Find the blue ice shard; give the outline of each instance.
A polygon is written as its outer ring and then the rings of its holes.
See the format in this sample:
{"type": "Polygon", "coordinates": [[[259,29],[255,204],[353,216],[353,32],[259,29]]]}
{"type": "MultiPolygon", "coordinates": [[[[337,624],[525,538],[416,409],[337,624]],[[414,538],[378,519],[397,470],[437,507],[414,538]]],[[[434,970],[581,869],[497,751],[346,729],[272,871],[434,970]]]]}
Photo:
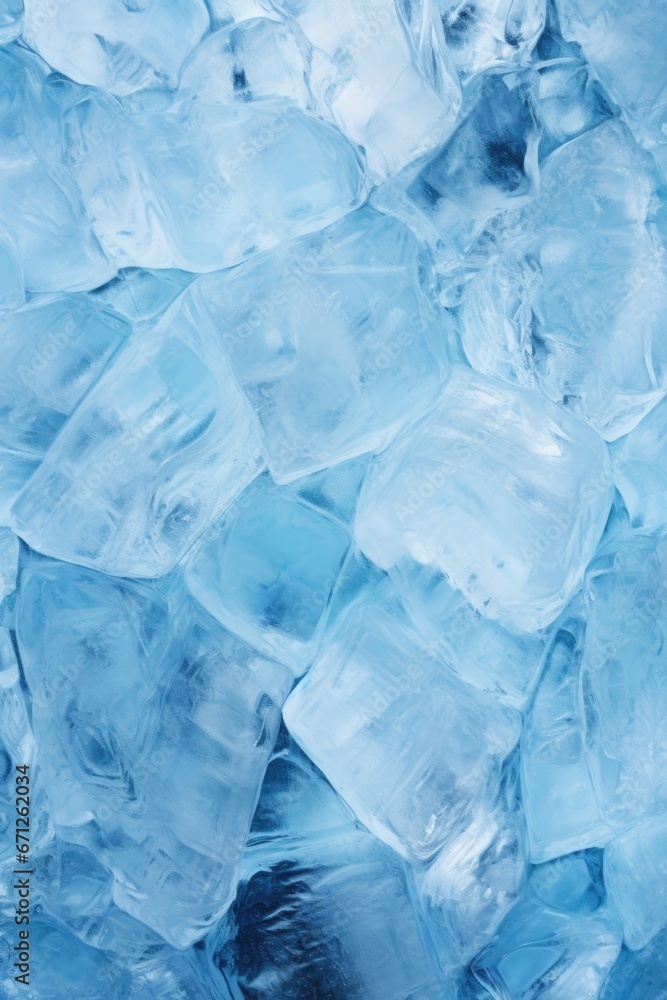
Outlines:
{"type": "Polygon", "coordinates": [[[351,544],[350,533],[344,525],[272,483],[267,477],[260,477],[249,487],[206,534],[188,560],[185,577],[189,589],[205,608],[227,628],[264,653],[286,664],[297,675],[303,672],[312,658],[322,631],[334,588],[351,544]]]}
{"type": "Polygon", "coordinates": [[[6,44],[12,41],[21,35],[24,27],[24,4],[23,0],[2,0],[0,7],[0,45],[6,44]]]}
{"type": "Polygon", "coordinates": [[[45,85],[46,69],[41,61],[26,49],[12,46],[0,49],[0,92],[2,96],[2,158],[0,162],[0,230],[10,233],[18,253],[26,289],[35,292],[76,291],[97,286],[112,277],[116,269],[108,260],[94,234],[82,202],[81,193],[73,179],[63,156],[64,134],[61,110],[45,85]]]}
{"type": "Polygon", "coordinates": [[[195,292],[186,290],[155,326],[137,334],[75,412],[14,504],[12,517],[16,532],[37,551],[121,576],[152,577],[168,571],[263,467],[251,410],[235,383],[220,345],[195,292]]]}
{"type": "Polygon", "coordinates": [[[130,110],[93,91],[77,102],[67,114],[70,162],[98,238],[118,267],[173,268],[202,272],[230,267],[284,240],[317,230],[346,214],[363,200],[365,182],[355,150],[334,127],[310,116],[286,101],[244,102],[216,105],[161,94],[159,104],[130,110]]]}
{"type": "Polygon", "coordinates": [[[604,854],[604,878],[610,899],[618,915],[623,931],[625,945],[632,950],[642,949],[661,931],[667,928],[667,873],[665,869],[665,859],[667,852],[667,812],[658,817],[645,821],[618,836],[606,846],[604,854]]]}
{"type": "Polygon", "coordinates": [[[664,536],[637,535],[612,543],[592,562],[586,581],[584,610],[561,621],[523,738],[523,792],[533,861],[542,861],[588,846],[603,846],[618,831],[667,808],[663,778],[667,743],[667,702],[662,681],[664,654],[662,639],[667,611],[665,572],[667,540],[664,536]]]}
{"type": "Polygon", "coordinates": [[[435,398],[447,369],[445,339],[447,328],[428,299],[420,275],[420,244],[399,221],[364,208],[324,232],[290,243],[235,270],[201,278],[202,293],[229,354],[235,376],[255,410],[261,426],[263,445],[272,477],[281,484],[385,446],[400,427],[424,411],[435,398]]]}
{"type": "Polygon", "coordinates": [[[520,709],[525,707],[537,683],[548,644],[548,632],[528,632],[508,629],[477,611],[458,589],[452,587],[442,572],[407,556],[390,568],[390,575],[411,617],[434,651],[465,681],[520,709]]]}
{"type": "Polygon", "coordinates": [[[84,296],[58,295],[36,297],[27,305],[5,316],[0,316],[0,332],[6,364],[0,372],[0,523],[8,523],[11,505],[31,475],[39,466],[56,437],[85,394],[98,379],[130,333],[130,325],[121,317],[106,309],[98,309],[84,296]]]}
{"type": "Polygon", "coordinates": [[[623,440],[613,454],[615,483],[622,497],[633,524],[647,531],[667,526],[667,401],[663,400],[623,440]]]}
{"type": "Polygon", "coordinates": [[[445,35],[454,63],[463,74],[474,74],[500,65],[508,68],[523,64],[527,61],[545,25],[547,0],[476,0],[469,2],[458,0],[437,0],[441,14],[445,35]]]}
{"type": "Polygon", "coordinates": [[[370,600],[359,600],[340,618],[315,664],[289,697],[283,712],[290,733],[369,829],[409,860],[429,860],[444,846],[456,839],[469,823],[477,802],[497,786],[502,763],[519,737],[519,714],[497,703],[483,693],[458,681],[392,614],[370,600]]]}
{"type": "Polygon", "coordinates": [[[221,105],[237,102],[277,100],[305,109],[313,109],[313,100],[306,83],[307,67],[302,45],[284,22],[258,17],[248,19],[214,32],[199,45],[184,67],[179,86],[179,94],[184,97],[195,97],[198,103],[221,105]]]}
{"type": "Polygon", "coordinates": [[[619,105],[626,120],[640,142],[654,153],[664,172],[667,168],[667,143],[665,132],[667,117],[667,62],[664,57],[663,41],[667,32],[667,11],[662,3],[648,4],[619,0],[603,3],[598,0],[557,0],[563,36],[581,45],[583,53],[613,101],[619,105]]]}
{"type": "Polygon", "coordinates": [[[492,799],[481,801],[472,812],[468,824],[445,847],[428,868],[416,870],[414,875],[418,897],[423,908],[436,952],[443,972],[450,976],[458,969],[467,965],[492,938],[503,918],[515,902],[524,882],[528,868],[525,847],[525,829],[518,792],[519,760],[517,752],[508,758],[497,795],[492,799]]]}
{"type": "Polygon", "coordinates": [[[284,667],[266,659],[186,603],[168,579],[154,586],[115,579],[36,557],[22,575],[18,614],[18,643],[32,699],[33,724],[54,824],[64,840],[87,847],[114,875],[113,902],[181,949],[199,939],[232,902],[246,837],[268,759],[278,731],[281,707],[292,677],[284,667]]]}
{"type": "Polygon", "coordinates": [[[453,586],[460,589],[478,611],[510,628],[529,631],[543,628],[554,620],[578,586],[600,539],[612,503],[611,470],[606,447],[597,434],[565,410],[535,392],[516,388],[457,366],[434,408],[410,434],[401,435],[377,460],[367,476],[358,510],[355,530],[358,543],[368,557],[387,570],[407,556],[445,574],[453,586]]]}
{"type": "Polygon", "coordinates": [[[298,34],[309,42],[313,51],[310,63],[310,88],[344,133],[364,150],[371,178],[379,181],[398,171],[415,158],[432,150],[448,135],[455,123],[461,100],[458,79],[452,65],[434,4],[428,0],[406,3],[400,0],[340,0],[335,7],[316,0],[270,0],[273,7],[295,22],[298,34]]]}
{"type": "Polygon", "coordinates": [[[210,22],[205,0],[147,0],[104,0],[91,4],[84,0],[68,0],[52,4],[44,0],[27,0],[24,39],[52,67],[77,82],[102,88],[121,96],[140,89],[158,85],[176,86],[181,65],[209,29],[210,22]]]}
{"type": "Polygon", "coordinates": [[[574,855],[537,868],[520,899],[502,924],[494,940],[478,957],[473,966],[475,974],[495,1000],[597,1000],[606,976],[619,954],[622,942],[620,929],[604,897],[599,870],[599,859],[594,855],[574,855]]]}
{"type": "Polygon", "coordinates": [[[469,362],[479,371],[541,390],[550,398],[574,409],[608,440],[614,440],[630,431],[667,391],[667,358],[661,333],[667,318],[667,251],[659,235],[647,227],[659,181],[651,157],[639,147],[626,127],[615,119],[603,123],[556,150],[546,161],[541,172],[540,197],[517,217],[502,238],[500,254],[469,284],[462,312],[462,338],[469,362]]]}

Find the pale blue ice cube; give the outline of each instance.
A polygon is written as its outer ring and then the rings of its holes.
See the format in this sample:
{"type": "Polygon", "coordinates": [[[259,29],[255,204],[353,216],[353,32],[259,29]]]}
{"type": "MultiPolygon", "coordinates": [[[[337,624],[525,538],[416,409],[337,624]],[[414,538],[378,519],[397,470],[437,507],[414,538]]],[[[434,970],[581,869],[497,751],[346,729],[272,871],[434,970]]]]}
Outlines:
{"type": "Polygon", "coordinates": [[[366,480],[357,513],[355,536],[365,555],[386,570],[408,557],[445,574],[480,613],[511,629],[531,631],[545,627],[555,619],[579,585],[602,534],[612,502],[612,477],[607,449],[598,435],[568,412],[537,393],[493,380],[462,367],[456,367],[436,406],[411,433],[404,433],[375,461],[366,480]]]}
{"type": "Polygon", "coordinates": [[[622,937],[613,913],[605,901],[599,875],[599,862],[595,856],[574,855],[537,868],[519,900],[507,916],[491,944],[478,956],[473,965],[474,972],[495,1000],[578,1000],[597,1000],[606,976],[620,952],[622,937]]]}
{"type": "Polygon", "coordinates": [[[360,599],[340,618],[315,664],[289,697],[283,712],[287,729],[368,828],[407,859],[429,861],[467,826],[478,802],[487,794],[495,795],[502,762],[515,745],[519,734],[519,714],[498,704],[482,692],[462,683],[399,621],[379,604],[360,599]]]}
{"type": "Polygon", "coordinates": [[[365,184],[356,151],[333,126],[308,115],[287,101],[239,102],[216,105],[162,95],[159,103],[128,110],[98,92],[88,92],[67,113],[70,165],[101,244],[118,267],[173,268],[202,272],[230,267],[289,238],[320,229],[355,208],[364,198],[365,184]]]}
{"type": "Polygon", "coordinates": [[[15,590],[18,569],[19,555],[19,542],[17,537],[8,529],[0,527],[0,604],[15,590]]]}
{"type": "Polygon", "coordinates": [[[344,525],[272,483],[267,477],[260,477],[247,489],[200,541],[187,563],[185,578],[189,589],[205,608],[227,628],[264,653],[284,663],[298,676],[304,671],[317,648],[334,588],[351,544],[350,533],[344,525]]]}
{"type": "Polygon", "coordinates": [[[385,446],[400,427],[424,411],[434,399],[447,369],[445,339],[447,328],[427,296],[420,277],[420,245],[400,221],[364,208],[323,232],[290,243],[239,268],[200,279],[200,288],[229,355],[236,378],[253,406],[261,425],[264,450],[272,477],[281,484],[385,446]]]}
{"type": "Polygon", "coordinates": [[[667,1000],[667,932],[657,935],[646,948],[636,953],[624,948],[609,975],[600,995],[600,1000],[648,1000],[667,1000]]]}
{"type": "Polygon", "coordinates": [[[97,0],[93,3],[82,0],[27,0],[24,40],[55,69],[81,84],[89,84],[122,96],[143,88],[159,85],[176,86],[181,65],[211,26],[205,0],[97,0]]]}
{"type": "Polygon", "coordinates": [[[661,401],[619,444],[613,455],[615,482],[633,523],[646,530],[661,528],[667,524],[667,401],[661,401]]]}
{"type": "Polygon", "coordinates": [[[667,354],[662,333],[667,317],[667,253],[661,237],[647,227],[659,181],[652,160],[620,122],[611,119],[557,149],[543,164],[539,198],[520,213],[502,236],[500,251],[468,286],[461,317],[462,340],[469,362],[479,371],[538,389],[580,414],[609,441],[630,432],[667,391],[667,354]]]}
{"type": "Polygon", "coordinates": [[[6,363],[0,371],[0,523],[8,523],[11,506],[28,479],[38,467],[61,429],[86,393],[100,376],[130,333],[130,326],[123,318],[104,308],[99,309],[84,296],[59,295],[36,297],[25,306],[0,318],[0,337],[6,363]]]}
{"type": "Polygon", "coordinates": [[[604,854],[604,879],[610,899],[618,915],[623,931],[625,945],[632,950],[642,949],[661,931],[667,927],[667,873],[664,860],[667,855],[667,812],[658,817],[645,821],[623,833],[607,844],[604,854]]]}
{"type": "Polygon", "coordinates": [[[54,824],[63,839],[89,848],[98,860],[114,873],[113,902],[181,949],[197,941],[233,901],[243,849],[262,779],[279,728],[280,708],[292,679],[287,669],[259,655],[187,603],[169,580],[153,586],[115,579],[37,557],[23,572],[18,613],[18,643],[32,700],[32,718],[54,824]]]}
{"type": "Polygon", "coordinates": [[[510,67],[527,61],[545,25],[547,4],[545,0],[467,0],[437,0],[441,15],[446,39],[455,64],[463,74],[472,74],[498,66],[510,67]]]}
{"type": "Polygon", "coordinates": [[[23,30],[24,26],[24,4],[23,0],[0,0],[0,44],[6,44],[19,37],[23,30]]]}
{"type": "Polygon", "coordinates": [[[122,576],[151,577],[168,571],[262,468],[252,412],[236,385],[215,333],[195,292],[188,289],[154,326],[137,334],[75,412],[14,504],[12,518],[16,532],[38,551],[122,576]]]}
{"type": "Polygon", "coordinates": [[[5,311],[17,308],[25,301],[25,294],[21,261],[19,253],[13,242],[4,233],[0,232],[0,314],[5,311]]]}

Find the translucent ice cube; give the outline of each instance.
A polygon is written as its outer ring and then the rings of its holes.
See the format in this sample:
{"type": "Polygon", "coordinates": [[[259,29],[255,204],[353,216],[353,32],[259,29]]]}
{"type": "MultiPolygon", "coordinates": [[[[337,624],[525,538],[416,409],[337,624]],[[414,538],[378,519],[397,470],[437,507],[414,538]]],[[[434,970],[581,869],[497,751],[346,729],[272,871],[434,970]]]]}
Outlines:
{"type": "Polygon", "coordinates": [[[83,296],[60,295],[35,298],[26,306],[0,318],[0,337],[6,363],[0,371],[0,522],[8,523],[9,511],[17,495],[40,463],[57,435],[84,395],[100,376],[130,332],[130,326],[119,316],[106,309],[99,309],[83,296]]]}
{"type": "Polygon", "coordinates": [[[309,116],[288,102],[238,102],[228,105],[211,105],[193,98],[167,107],[140,108],[130,113],[99,93],[81,99],[68,114],[69,160],[101,243],[118,266],[169,267],[201,272],[229,267],[284,240],[323,227],[357,206],[364,194],[364,182],[354,148],[330,125],[309,116]]]}
{"type": "Polygon", "coordinates": [[[607,979],[600,995],[600,1000],[647,1000],[648,996],[654,1000],[667,1000],[667,933],[662,933],[655,937],[647,947],[636,953],[624,948],[607,979]]]}
{"type": "Polygon", "coordinates": [[[251,411],[234,382],[216,336],[194,291],[186,290],[155,326],[137,335],[76,411],[16,501],[12,517],[18,534],[37,550],[73,562],[132,577],[155,576],[170,569],[262,467],[251,411]]]}
{"type": "Polygon", "coordinates": [[[274,479],[283,483],[386,445],[401,426],[424,410],[435,397],[447,366],[442,342],[446,329],[425,294],[419,272],[420,245],[400,222],[365,208],[325,231],[284,246],[237,269],[201,279],[202,292],[229,353],[234,372],[259,417],[267,460],[274,479]]]}
{"type": "Polygon", "coordinates": [[[312,656],[322,630],[334,587],[350,546],[350,534],[342,524],[262,477],[250,486],[203,538],[188,561],[185,577],[189,589],[208,611],[228,628],[262,651],[286,664],[296,674],[302,673],[312,656]]]}
{"type": "Polygon", "coordinates": [[[622,924],[625,944],[632,950],[642,949],[662,930],[667,926],[667,874],[665,863],[667,852],[667,813],[657,818],[646,821],[615,838],[606,846],[604,856],[604,875],[608,893],[622,924]]]}
{"type": "Polygon", "coordinates": [[[545,25],[547,2],[543,0],[438,0],[446,39],[456,66],[465,74],[475,73],[501,64],[521,63],[527,60],[545,25]]]}
{"type": "Polygon", "coordinates": [[[18,568],[19,548],[18,538],[8,529],[0,528],[0,604],[15,588],[18,568]]]}
{"type": "Polygon", "coordinates": [[[648,530],[659,528],[667,524],[667,401],[661,401],[619,445],[613,456],[616,484],[634,524],[648,530]]]}
{"type": "Polygon", "coordinates": [[[115,94],[124,95],[142,88],[163,84],[175,87],[182,62],[193,50],[210,26],[209,16],[204,0],[97,0],[92,4],[84,0],[25,0],[25,39],[51,66],[78,82],[103,88],[115,94]]]}
{"type": "Polygon", "coordinates": [[[24,4],[23,0],[3,0],[0,4],[0,44],[6,44],[12,41],[22,33],[24,26],[24,4]]]}
{"type": "Polygon", "coordinates": [[[0,233],[0,313],[20,306],[25,298],[21,260],[17,249],[9,239],[6,234],[0,233]]]}
{"type": "Polygon", "coordinates": [[[63,839],[86,846],[115,876],[113,899],[123,909],[181,949],[199,939],[232,901],[245,840],[268,759],[278,731],[281,704],[289,688],[290,672],[253,651],[206,616],[188,608],[167,580],[158,587],[114,579],[75,567],[38,559],[23,572],[17,617],[19,647],[32,699],[33,722],[54,822],[63,839]]]}
{"type": "Polygon", "coordinates": [[[468,359],[477,370],[541,389],[547,396],[576,410],[608,440],[614,440],[631,430],[667,390],[667,358],[661,333],[667,318],[667,256],[661,240],[646,227],[657,182],[651,160],[621,123],[609,120],[558,149],[547,160],[541,173],[541,196],[521,213],[505,235],[503,252],[469,284],[462,312],[462,338],[468,359]]]}
{"type": "Polygon", "coordinates": [[[291,734],[370,830],[408,859],[426,860],[459,835],[479,800],[497,783],[501,764],[518,739],[518,714],[455,679],[447,668],[420,646],[419,641],[381,606],[359,600],[343,615],[314,666],[291,694],[284,708],[284,719],[291,734]]]}
{"type": "Polygon", "coordinates": [[[367,556],[386,570],[407,556],[444,573],[481,613],[515,629],[538,630],[553,621],[581,582],[582,575],[597,546],[611,506],[611,470],[606,447],[597,434],[566,411],[537,394],[489,379],[457,366],[435,407],[412,433],[401,436],[376,461],[367,478],[357,512],[356,539],[367,556]]]}

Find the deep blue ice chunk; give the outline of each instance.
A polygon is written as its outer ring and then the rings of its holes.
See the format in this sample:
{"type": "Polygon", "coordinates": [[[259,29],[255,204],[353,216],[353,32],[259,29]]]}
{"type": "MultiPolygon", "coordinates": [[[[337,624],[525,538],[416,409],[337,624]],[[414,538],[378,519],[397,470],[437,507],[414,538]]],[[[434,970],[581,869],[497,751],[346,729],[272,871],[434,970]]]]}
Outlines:
{"type": "Polygon", "coordinates": [[[451,62],[435,7],[429,0],[341,0],[334,6],[320,0],[271,0],[273,7],[294,21],[312,47],[309,84],[322,109],[328,111],[345,135],[364,149],[370,175],[374,180],[381,180],[403,168],[408,162],[436,147],[452,130],[460,104],[460,88],[451,62]]]}
{"type": "Polygon", "coordinates": [[[160,98],[169,104],[127,111],[106,96],[93,92],[67,112],[70,162],[99,240],[118,267],[175,268],[203,272],[229,267],[286,239],[316,230],[346,214],[363,200],[365,182],[355,150],[333,126],[309,116],[288,102],[237,102],[219,106],[191,99],[170,103],[169,94],[160,98]]]}
{"type": "Polygon", "coordinates": [[[390,575],[406,607],[419,629],[428,639],[434,650],[465,681],[518,708],[524,708],[537,682],[548,640],[546,634],[511,631],[483,615],[473,607],[460,591],[453,588],[440,570],[406,557],[391,568],[390,575]]]}
{"type": "Polygon", "coordinates": [[[268,477],[260,477],[246,490],[202,539],[188,561],[185,577],[189,589],[205,608],[227,628],[264,653],[286,664],[296,674],[301,674],[312,658],[322,630],[334,587],[350,546],[350,533],[344,525],[273,484],[268,477]]]}
{"type": "Polygon", "coordinates": [[[167,572],[262,468],[252,413],[234,380],[196,292],[187,289],[154,327],[138,333],[78,408],[15,503],[12,516],[16,531],[37,551],[121,576],[148,577],[167,572]]]}
{"type": "Polygon", "coordinates": [[[667,401],[662,400],[620,444],[613,456],[615,482],[634,525],[650,530],[667,525],[667,401]]]}
{"type": "Polygon", "coordinates": [[[414,875],[418,896],[425,911],[433,942],[443,971],[450,975],[458,968],[467,965],[491,939],[501,921],[516,899],[525,879],[527,868],[524,821],[518,796],[519,758],[517,752],[508,757],[497,796],[479,803],[470,815],[468,823],[441,852],[430,867],[417,870],[414,875]]]}
{"type": "Polygon", "coordinates": [[[6,44],[14,40],[22,33],[24,25],[24,4],[23,0],[1,0],[0,5],[0,45],[6,44]]]}
{"type": "Polygon", "coordinates": [[[667,390],[667,358],[662,331],[667,320],[667,254],[662,240],[646,228],[658,182],[651,158],[640,148],[624,125],[609,120],[555,151],[543,165],[539,198],[520,213],[504,235],[501,254],[470,283],[462,311],[462,338],[469,361],[477,370],[542,390],[551,399],[568,404],[610,441],[630,431],[667,390]]]}
{"type": "Polygon", "coordinates": [[[662,678],[664,670],[663,636],[667,611],[666,589],[667,539],[661,535],[637,535],[610,544],[591,564],[586,580],[584,609],[577,609],[560,624],[523,738],[523,790],[533,861],[540,861],[589,846],[603,846],[613,835],[643,818],[667,809],[664,775],[667,751],[667,699],[662,678]]]}
{"type": "Polygon", "coordinates": [[[600,996],[600,1000],[648,1000],[667,1000],[667,933],[662,933],[655,937],[647,947],[636,953],[624,948],[606,981],[600,996]]]}
{"type": "Polygon", "coordinates": [[[535,87],[535,73],[505,75],[497,73],[483,76],[469,88],[465,107],[466,113],[447,142],[425,162],[386,185],[374,197],[374,205],[399,214],[409,224],[422,231],[432,244],[442,243],[451,253],[460,254],[467,251],[491,217],[501,212],[520,208],[536,195],[538,184],[538,167],[537,160],[539,129],[534,112],[530,89],[535,87]]]}
{"type": "Polygon", "coordinates": [[[667,854],[667,812],[658,817],[645,821],[617,837],[606,846],[604,854],[604,876],[608,894],[622,925],[625,944],[632,950],[642,949],[661,931],[667,927],[667,873],[665,869],[665,858],[667,854]]]}
{"type": "Polygon", "coordinates": [[[94,0],[58,0],[52,4],[47,0],[27,0],[24,37],[26,42],[54,68],[77,82],[103,88],[115,94],[124,95],[143,88],[159,85],[175,86],[182,63],[209,29],[210,22],[205,0],[94,0]]]}
{"type": "Polygon", "coordinates": [[[211,34],[200,44],[184,67],[179,86],[179,93],[184,97],[195,96],[199,103],[222,105],[237,101],[245,102],[278,99],[305,109],[312,108],[313,102],[306,83],[307,67],[302,46],[287,25],[282,22],[260,17],[247,19],[211,34]]]}
{"type": "Polygon", "coordinates": [[[29,304],[0,318],[0,335],[5,363],[0,370],[0,523],[8,523],[11,505],[33,472],[37,469],[57,435],[82,398],[100,376],[130,333],[130,325],[108,309],[99,309],[84,296],[58,295],[34,298],[29,304]]]}
{"type": "Polygon", "coordinates": [[[392,615],[374,602],[359,600],[341,617],[312,669],[289,696],[283,716],[291,734],[370,830],[408,859],[426,861],[461,834],[480,800],[497,786],[501,763],[515,745],[519,734],[519,714],[496,703],[485,694],[460,682],[392,615]]]}
{"type": "Polygon", "coordinates": [[[581,45],[583,53],[611,97],[621,108],[625,119],[640,142],[654,152],[664,172],[667,168],[667,141],[665,130],[667,119],[667,61],[664,54],[664,40],[667,34],[667,9],[663,3],[646,3],[624,0],[557,0],[563,36],[581,45]]]}
{"type": "Polygon", "coordinates": [[[255,409],[262,429],[263,446],[273,479],[283,483],[385,446],[401,426],[425,410],[437,394],[446,368],[445,327],[425,293],[420,274],[420,244],[398,220],[364,209],[322,232],[286,245],[235,270],[202,278],[200,288],[227,350],[237,380],[255,409]]]}
{"type": "Polygon", "coordinates": [[[362,551],[382,568],[389,569],[407,556],[444,573],[480,612],[510,628],[534,630],[551,624],[578,586],[602,534],[611,505],[612,481],[608,451],[598,435],[568,412],[533,392],[489,379],[463,367],[456,367],[436,406],[412,433],[402,435],[377,459],[366,480],[357,514],[355,533],[362,551]]]}
{"type": "Polygon", "coordinates": [[[233,900],[243,848],[264,772],[278,730],[281,704],[289,688],[291,674],[283,667],[260,656],[209,618],[189,607],[166,579],[160,587],[109,578],[77,567],[38,559],[23,572],[17,619],[18,642],[32,699],[33,724],[55,827],[63,839],[88,847],[100,862],[114,872],[113,902],[180,948],[198,940],[233,900]]]}
{"type": "Polygon", "coordinates": [[[600,884],[596,858],[574,855],[537,868],[520,899],[505,919],[494,940],[478,957],[473,966],[475,973],[495,1000],[582,1000],[597,1000],[603,982],[619,953],[622,941],[620,929],[603,896],[600,884]]]}
{"type": "Polygon", "coordinates": [[[545,25],[547,0],[438,0],[447,42],[457,68],[464,74],[472,74],[495,66],[521,64],[527,61],[545,25]]]}
{"type": "Polygon", "coordinates": [[[33,291],[74,291],[95,287],[112,277],[116,270],[102,251],[83,206],[81,193],[68,170],[63,156],[64,136],[61,110],[45,87],[46,69],[41,61],[25,49],[12,46],[0,49],[0,140],[2,144],[2,158],[0,162],[0,230],[9,232],[18,251],[26,289],[33,291]]]}

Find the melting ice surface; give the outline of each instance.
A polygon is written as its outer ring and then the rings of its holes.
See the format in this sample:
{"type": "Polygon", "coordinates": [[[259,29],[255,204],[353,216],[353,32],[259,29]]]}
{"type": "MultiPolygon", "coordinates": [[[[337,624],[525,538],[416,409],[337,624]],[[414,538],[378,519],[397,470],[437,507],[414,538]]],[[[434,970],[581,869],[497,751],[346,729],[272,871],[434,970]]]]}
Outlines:
{"type": "Polygon", "coordinates": [[[0,998],[46,1000],[667,1000],[667,209],[667,7],[657,0],[0,0],[0,998]],[[30,880],[29,924],[15,923],[24,906],[19,877],[30,880]]]}

